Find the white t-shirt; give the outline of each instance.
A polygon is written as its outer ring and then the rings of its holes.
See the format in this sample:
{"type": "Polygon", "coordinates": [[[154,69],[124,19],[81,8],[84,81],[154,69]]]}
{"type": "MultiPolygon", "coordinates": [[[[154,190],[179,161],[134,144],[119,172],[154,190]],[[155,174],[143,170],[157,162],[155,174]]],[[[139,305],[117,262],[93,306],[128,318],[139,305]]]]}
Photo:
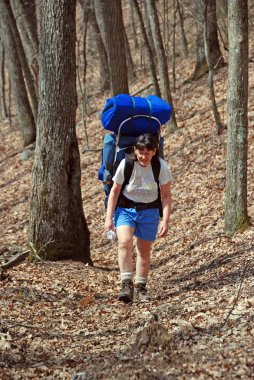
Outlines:
{"type": "MultiPolygon", "coordinates": [[[[129,199],[135,202],[140,203],[149,203],[155,201],[158,197],[158,187],[156,182],[154,178],[151,163],[148,166],[144,167],[141,166],[138,161],[134,161],[134,166],[130,180],[123,191],[123,195],[129,199]]],[[[160,168],[159,181],[160,185],[164,185],[173,180],[170,170],[167,164],[164,160],[160,158],[161,170],[160,168]]],[[[120,163],[114,176],[112,180],[118,184],[122,185],[124,181],[124,176],[125,158],[120,163]]]]}

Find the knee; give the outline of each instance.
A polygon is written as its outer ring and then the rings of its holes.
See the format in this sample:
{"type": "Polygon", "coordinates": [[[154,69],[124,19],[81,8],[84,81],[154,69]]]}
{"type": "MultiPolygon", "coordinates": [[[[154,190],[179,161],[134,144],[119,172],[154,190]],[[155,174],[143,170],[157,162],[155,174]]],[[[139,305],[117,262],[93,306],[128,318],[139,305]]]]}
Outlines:
{"type": "Polygon", "coordinates": [[[137,248],[137,254],[141,259],[146,260],[149,256],[150,258],[151,247],[151,243],[149,242],[144,242],[138,241],[137,248]]]}
{"type": "Polygon", "coordinates": [[[132,250],[132,240],[131,239],[127,240],[119,241],[118,246],[119,250],[124,251],[128,251],[132,250]]]}
{"type": "Polygon", "coordinates": [[[137,249],[137,256],[138,256],[143,260],[147,260],[148,257],[150,257],[150,251],[148,250],[141,250],[137,249]]]}

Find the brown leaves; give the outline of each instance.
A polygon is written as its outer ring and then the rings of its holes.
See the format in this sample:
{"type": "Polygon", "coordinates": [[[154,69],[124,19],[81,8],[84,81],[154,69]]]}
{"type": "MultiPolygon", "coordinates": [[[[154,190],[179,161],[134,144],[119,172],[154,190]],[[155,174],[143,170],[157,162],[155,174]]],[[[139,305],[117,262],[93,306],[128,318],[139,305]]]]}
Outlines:
{"type": "Polygon", "coordinates": [[[87,295],[83,298],[80,300],[79,305],[82,307],[86,307],[92,304],[94,300],[94,299],[93,295],[87,294],[89,295],[87,295]]]}

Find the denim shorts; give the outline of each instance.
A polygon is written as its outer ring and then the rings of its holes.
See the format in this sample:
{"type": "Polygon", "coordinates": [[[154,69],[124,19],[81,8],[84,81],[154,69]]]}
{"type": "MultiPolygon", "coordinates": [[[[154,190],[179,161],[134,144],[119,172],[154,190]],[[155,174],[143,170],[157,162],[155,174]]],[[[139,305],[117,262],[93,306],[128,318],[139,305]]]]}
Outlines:
{"type": "Polygon", "coordinates": [[[134,228],[134,235],[139,238],[143,240],[150,241],[154,241],[156,238],[159,222],[159,209],[153,209],[137,210],[133,208],[123,208],[117,207],[114,214],[114,223],[116,228],[124,225],[129,226],[134,228]]]}

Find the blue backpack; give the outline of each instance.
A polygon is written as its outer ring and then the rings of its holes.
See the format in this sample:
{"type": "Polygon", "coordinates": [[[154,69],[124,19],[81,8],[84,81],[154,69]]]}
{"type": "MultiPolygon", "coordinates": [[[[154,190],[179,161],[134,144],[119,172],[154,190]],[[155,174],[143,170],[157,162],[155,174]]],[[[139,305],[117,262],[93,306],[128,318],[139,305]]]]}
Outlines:
{"type": "MultiPolygon", "coordinates": [[[[133,152],[133,147],[138,136],[145,133],[150,133],[157,136],[159,141],[159,156],[163,158],[163,139],[160,134],[161,130],[161,125],[166,123],[170,118],[172,114],[172,109],[170,105],[160,98],[154,95],[147,96],[146,98],[136,97],[132,97],[127,94],[121,94],[107,100],[103,110],[101,119],[103,127],[108,130],[113,132],[104,136],[102,152],[102,159],[100,168],[98,174],[98,179],[103,182],[105,194],[105,207],[107,207],[108,198],[112,185],[112,179],[119,164],[123,158],[129,158],[133,152]]],[[[155,179],[160,175],[154,172],[155,179]]],[[[125,185],[127,184],[125,179],[125,185]]]]}

